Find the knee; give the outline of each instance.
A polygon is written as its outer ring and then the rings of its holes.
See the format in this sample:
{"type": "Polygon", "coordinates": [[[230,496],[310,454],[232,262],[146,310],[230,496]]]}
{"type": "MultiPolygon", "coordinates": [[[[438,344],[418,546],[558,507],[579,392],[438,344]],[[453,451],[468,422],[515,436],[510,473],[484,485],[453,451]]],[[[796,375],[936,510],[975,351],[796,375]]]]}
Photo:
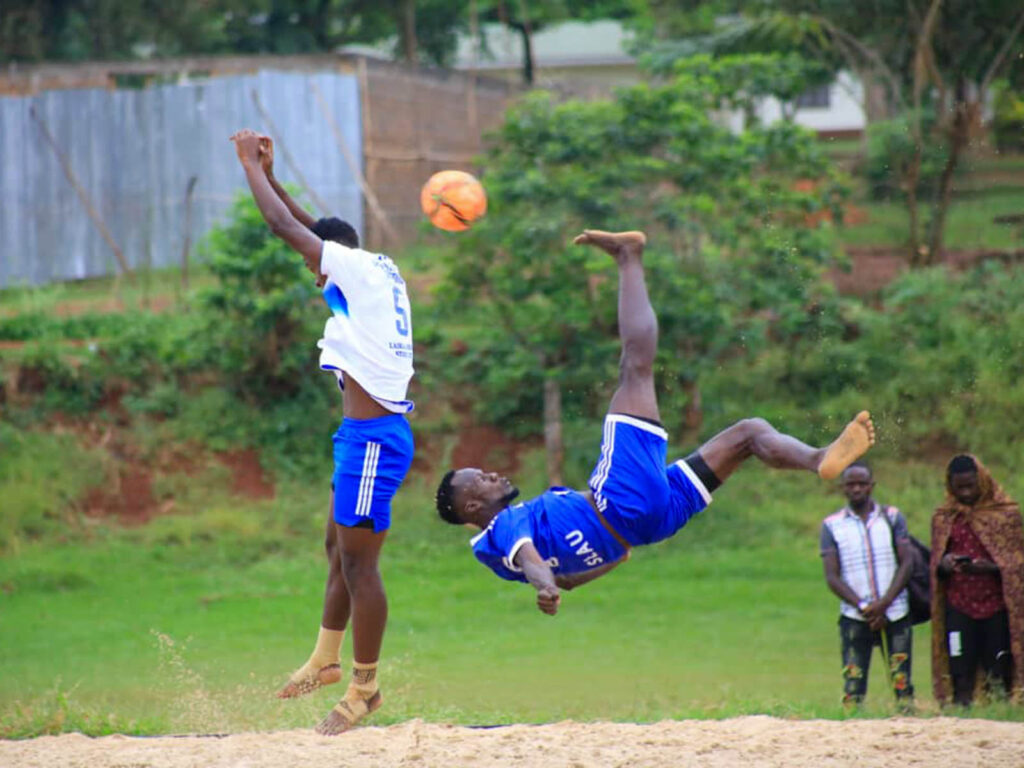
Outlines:
{"type": "Polygon", "coordinates": [[[747,436],[754,437],[758,436],[773,429],[768,421],[759,417],[752,417],[744,419],[737,423],[737,427],[747,436]]]}
{"type": "Polygon", "coordinates": [[[364,553],[352,551],[345,551],[342,558],[342,567],[349,592],[355,594],[364,590],[372,585],[376,585],[380,578],[377,559],[364,553]]]}
{"type": "Polygon", "coordinates": [[[655,350],[648,345],[627,343],[624,347],[620,363],[620,381],[651,378],[653,374],[653,367],[655,355],[655,350]]]}
{"type": "Polygon", "coordinates": [[[767,421],[758,417],[754,417],[741,420],[732,425],[729,430],[733,439],[731,442],[743,457],[753,455],[754,441],[773,429],[767,421]]]}
{"type": "Polygon", "coordinates": [[[325,536],[324,543],[324,549],[328,560],[333,560],[337,550],[337,541],[333,530],[329,528],[325,536]]]}

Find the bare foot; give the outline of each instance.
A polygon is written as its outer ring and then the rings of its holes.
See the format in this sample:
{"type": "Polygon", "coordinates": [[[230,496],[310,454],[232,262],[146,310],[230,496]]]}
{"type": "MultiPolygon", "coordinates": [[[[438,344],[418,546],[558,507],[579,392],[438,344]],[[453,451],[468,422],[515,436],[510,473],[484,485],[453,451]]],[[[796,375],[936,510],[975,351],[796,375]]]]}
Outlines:
{"type": "Polygon", "coordinates": [[[338,735],[352,728],[363,719],[382,705],[382,697],[379,690],[368,699],[353,697],[343,698],[316,727],[316,732],[322,735],[338,735]]]}
{"type": "Polygon", "coordinates": [[[299,669],[276,694],[276,698],[283,699],[296,698],[310,693],[324,686],[337,683],[342,679],[340,664],[330,664],[315,670],[308,670],[305,666],[299,669]]]}
{"type": "Polygon", "coordinates": [[[828,446],[818,468],[818,473],[821,478],[828,480],[838,477],[843,470],[867,451],[875,443],[875,429],[868,411],[862,411],[847,425],[837,439],[828,446]]]}
{"type": "Polygon", "coordinates": [[[639,258],[642,254],[646,239],[645,233],[638,231],[631,231],[616,233],[587,229],[573,240],[574,245],[592,245],[602,249],[618,260],[631,256],[639,258]]]}

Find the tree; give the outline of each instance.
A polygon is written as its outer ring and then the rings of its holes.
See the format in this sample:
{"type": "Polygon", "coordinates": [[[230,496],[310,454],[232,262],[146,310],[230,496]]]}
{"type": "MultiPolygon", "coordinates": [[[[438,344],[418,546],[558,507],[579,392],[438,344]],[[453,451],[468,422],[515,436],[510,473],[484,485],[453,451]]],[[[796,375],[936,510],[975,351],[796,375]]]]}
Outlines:
{"type": "Polygon", "coordinates": [[[444,302],[438,303],[447,328],[455,328],[468,350],[448,368],[453,379],[477,385],[484,415],[506,424],[535,424],[542,415],[552,482],[561,478],[559,435],[564,406],[583,416],[603,412],[616,377],[615,291],[614,266],[601,253],[566,246],[570,236],[585,226],[613,229],[642,227],[651,234],[646,259],[650,289],[662,329],[663,392],[689,402],[683,428],[700,429],[700,374],[719,359],[758,347],[769,333],[782,339],[806,333],[818,322],[815,307],[828,302],[829,290],[820,276],[836,251],[828,229],[815,217],[838,203],[836,180],[812,135],[793,125],[753,126],[736,135],[712,118],[721,103],[750,84],[738,80],[726,85],[713,75],[714,63],[703,59],[681,69],[670,82],[657,86],[642,85],[619,93],[612,101],[557,103],[544,93],[531,95],[509,113],[483,166],[492,212],[442,254],[444,302]]]}
{"type": "Polygon", "coordinates": [[[643,7],[643,3],[636,0],[600,0],[596,2],[585,0],[480,0],[474,2],[472,12],[477,13],[481,21],[498,22],[507,26],[519,34],[522,42],[523,82],[528,85],[533,85],[535,77],[535,63],[532,41],[533,35],[544,27],[560,22],[571,20],[590,21],[611,18],[620,19],[634,16],[643,7]]]}
{"type": "MultiPolygon", "coordinates": [[[[869,6],[838,0],[765,0],[747,5],[744,18],[699,39],[697,47],[722,52],[781,50],[800,50],[835,68],[844,67],[856,73],[865,84],[866,113],[874,119],[897,118],[905,119],[912,141],[912,152],[902,166],[901,184],[908,212],[908,256],[912,264],[925,265],[935,262],[941,254],[955,171],[971,140],[977,136],[992,84],[1024,50],[1024,9],[1014,0],[875,0],[869,6]],[[946,159],[937,179],[927,221],[921,216],[919,194],[923,156],[928,145],[944,144],[946,159]]],[[[707,5],[722,8],[721,2],[707,5]]]]}
{"type": "Polygon", "coordinates": [[[10,0],[0,5],[0,61],[101,60],[230,53],[274,53],[281,54],[326,52],[348,43],[373,43],[393,37],[398,41],[398,57],[413,63],[424,59],[439,64],[447,63],[454,51],[456,33],[466,25],[464,0],[265,0],[183,0],[174,4],[149,0],[10,0]]]}

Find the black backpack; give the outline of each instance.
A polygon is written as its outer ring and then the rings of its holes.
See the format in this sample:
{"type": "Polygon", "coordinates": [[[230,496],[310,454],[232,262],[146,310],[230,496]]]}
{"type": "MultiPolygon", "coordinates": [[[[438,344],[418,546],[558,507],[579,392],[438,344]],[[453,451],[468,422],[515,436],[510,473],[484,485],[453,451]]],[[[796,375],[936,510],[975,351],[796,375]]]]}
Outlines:
{"type": "MultiPolygon", "coordinates": [[[[930,549],[913,536],[909,536],[912,561],[911,573],[906,588],[908,592],[910,613],[912,624],[919,624],[930,620],[931,616],[930,549]]],[[[899,560],[899,556],[889,512],[890,507],[886,506],[882,508],[882,515],[890,529],[890,534],[892,538],[893,550],[899,560]]]]}

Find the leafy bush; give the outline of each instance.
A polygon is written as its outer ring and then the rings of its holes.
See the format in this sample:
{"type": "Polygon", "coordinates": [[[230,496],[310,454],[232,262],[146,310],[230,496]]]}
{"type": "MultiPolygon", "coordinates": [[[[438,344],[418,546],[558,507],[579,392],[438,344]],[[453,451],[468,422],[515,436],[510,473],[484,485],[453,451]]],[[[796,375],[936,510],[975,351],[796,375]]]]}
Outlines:
{"type": "Polygon", "coordinates": [[[222,373],[224,384],[234,392],[260,405],[299,395],[311,370],[316,371],[316,348],[312,342],[320,332],[325,314],[311,311],[318,294],[313,276],[306,269],[301,258],[284,242],[273,236],[252,200],[245,194],[236,199],[227,223],[211,231],[199,248],[218,284],[204,292],[201,298],[201,310],[207,321],[200,343],[207,354],[207,360],[222,373]]]}
{"type": "MultiPolygon", "coordinates": [[[[913,158],[915,149],[909,115],[897,119],[873,122],[867,126],[867,151],[863,169],[872,196],[877,199],[891,199],[900,197],[902,186],[913,158]]],[[[941,173],[947,159],[948,151],[945,141],[927,140],[922,145],[917,189],[921,195],[932,195],[936,191],[941,173]]],[[[922,119],[922,132],[926,135],[930,133],[935,122],[932,114],[926,114],[922,119]]]]}
{"type": "Polygon", "coordinates": [[[73,502],[87,489],[102,481],[106,474],[100,455],[82,449],[72,436],[48,434],[20,430],[0,421],[0,496],[3,512],[0,516],[0,553],[16,550],[24,543],[44,536],[63,536],[78,528],[78,514],[73,502]]]}
{"type": "Polygon", "coordinates": [[[990,261],[959,275],[940,268],[909,272],[886,288],[882,306],[874,309],[852,301],[843,306],[844,326],[816,338],[804,338],[789,350],[775,344],[748,361],[733,361],[705,378],[705,400],[710,430],[752,413],[779,420],[780,425],[797,434],[824,439],[856,411],[869,407],[879,426],[880,443],[876,450],[913,455],[919,448],[970,449],[1009,466],[1024,457],[1014,425],[1024,420],[1024,392],[1018,383],[1024,373],[1024,270],[990,261]]]}
{"type": "Polygon", "coordinates": [[[0,341],[27,341],[43,338],[72,339],[80,340],[116,336],[126,324],[130,324],[145,316],[136,313],[128,314],[103,314],[89,313],[67,317],[59,317],[51,314],[39,312],[28,312],[6,317],[0,317],[0,341]]]}
{"type": "Polygon", "coordinates": [[[994,112],[991,123],[991,128],[996,145],[1000,152],[1017,152],[1024,151],[1024,95],[1010,88],[1007,83],[1003,83],[996,91],[996,96],[994,102],[994,112]]]}

